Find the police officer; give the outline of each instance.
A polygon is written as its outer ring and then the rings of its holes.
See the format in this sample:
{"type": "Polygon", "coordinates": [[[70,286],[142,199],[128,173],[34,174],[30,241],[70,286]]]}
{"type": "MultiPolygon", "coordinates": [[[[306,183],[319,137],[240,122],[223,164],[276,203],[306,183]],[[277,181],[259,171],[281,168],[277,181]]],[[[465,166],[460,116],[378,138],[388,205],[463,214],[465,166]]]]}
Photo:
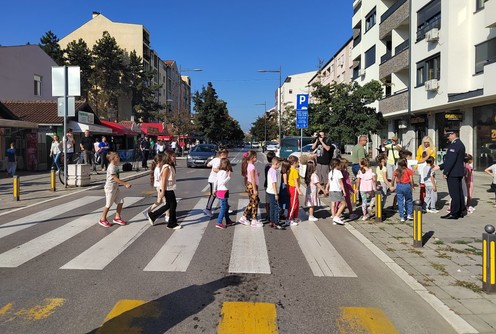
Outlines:
{"type": "Polygon", "coordinates": [[[451,198],[450,213],[440,217],[446,219],[456,219],[461,218],[467,213],[463,196],[462,184],[464,173],[464,168],[465,146],[458,137],[458,130],[454,129],[446,130],[445,134],[450,142],[443,164],[438,165],[442,171],[443,169],[443,176],[447,181],[448,191],[451,198]]]}

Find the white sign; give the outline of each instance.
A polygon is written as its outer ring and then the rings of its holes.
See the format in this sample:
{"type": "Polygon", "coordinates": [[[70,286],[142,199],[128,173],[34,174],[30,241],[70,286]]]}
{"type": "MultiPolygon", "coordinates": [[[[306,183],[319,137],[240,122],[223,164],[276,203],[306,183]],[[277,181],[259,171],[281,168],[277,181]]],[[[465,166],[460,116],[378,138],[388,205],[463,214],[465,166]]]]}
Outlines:
{"type": "Polygon", "coordinates": [[[52,67],[52,96],[65,96],[66,94],[65,90],[67,81],[67,88],[68,86],[67,96],[80,96],[80,66],[61,66],[59,67],[52,67]],[[66,76],[66,67],[67,69],[67,79],[66,76]]]}
{"type": "Polygon", "coordinates": [[[82,111],[79,111],[78,114],[78,121],[81,123],[90,124],[94,124],[94,115],[95,114],[82,111]]]}
{"type": "MultiPolygon", "coordinates": [[[[65,109],[65,98],[60,96],[57,100],[57,106],[58,116],[60,117],[64,117],[65,109]]],[[[70,117],[74,117],[75,115],[75,97],[68,97],[68,106],[67,110],[68,114],[66,116],[70,117]]]]}

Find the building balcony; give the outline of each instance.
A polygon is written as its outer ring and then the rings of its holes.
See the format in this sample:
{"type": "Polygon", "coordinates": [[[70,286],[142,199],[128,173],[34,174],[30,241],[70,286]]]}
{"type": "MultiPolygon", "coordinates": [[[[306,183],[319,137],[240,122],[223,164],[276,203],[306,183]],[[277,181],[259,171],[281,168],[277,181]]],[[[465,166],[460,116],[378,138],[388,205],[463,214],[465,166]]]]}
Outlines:
{"type": "Polygon", "coordinates": [[[380,100],[379,101],[379,110],[385,118],[389,114],[400,111],[408,111],[408,101],[409,93],[407,89],[397,92],[393,95],[388,96],[380,100]]]}
{"type": "MultiPolygon", "coordinates": [[[[387,59],[387,54],[380,58],[382,62],[383,57],[385,61],[379,65],[379,78],[382,79],[392,74],[408,68],[409,54],[410,50],[407,46],[406,48],[404,48],[398,53],[394,56],[387,59]]],[[[401,46],[400,44],[397,48],[401,46]]]]}
{"type": "Polygon", "coordinates": [[[485,2],[484,6],[485,24],[486,28],[495,28],[496,26],[496,0],[489,0],[485,2]]]}
{"type": "MultiPolygon", "coordinates": [[[[496,62],[492,62],[494,63],[486,64],[484,67],[484,84],[483,89],[485,97],[486,96],[496,95],[496,80],[493,78],[496,78],[496,62]]],[[[486,2],[486,6],[488,2],[496,2],[493,0],[489,0],[491,1],[486,2]]]]}
{"type": "Polygon", "coordinates": [[[379,38],[384,39],[392,30],[397,28],[402,25],[406,22],[409,22],[409,0],[398,0],[395,4],[388,9],[381,17],[381,20],[379,28],[379,38]]]}

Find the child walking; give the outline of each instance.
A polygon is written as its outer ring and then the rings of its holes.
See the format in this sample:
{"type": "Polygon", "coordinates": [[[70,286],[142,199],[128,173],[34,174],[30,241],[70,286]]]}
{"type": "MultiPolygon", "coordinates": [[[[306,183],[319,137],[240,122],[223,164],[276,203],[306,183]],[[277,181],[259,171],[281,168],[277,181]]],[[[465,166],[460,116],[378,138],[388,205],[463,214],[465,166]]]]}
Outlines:
{"type": "Polygon", "coordinates": [[[241,169],[241,173],[244,178],[246,192],[248,193],[249,200],[249,204],[245,209],[242,217],[241,217],[239,222],[244,225],[255,227],[263,227],[263,224],[257,220],[259,200],[258,191],[259,179],[259,175],[254,164],[257,160],[257,156],[255,151],[249,150],[243,158],[241,169]]]}
{"type": "Polygon", "coordinates": [[[289,213],[287,218],[286,225],[295,226],[299,224],[298,213],[299,215],[299,195],[301,195],[301,191],[299,185],[298,159],[296,156],[289,156],[288,160],[291,165],[288,175],[288,186],[290,201],[289,213]]]}
{"type": "Polygon", "coordinates": [[[346,189],[343,182],[343,176],[341,170],[341,161],[338,159],[331,159],[331,170],[328,176],[328,181],[326,185],[326,192],[328,191],[331,204],[331,214],[333,218],[333,223],[335,224],[344,225],[345,223],[340,217],[344,209],[345,205],[345,201],[346,189]],[[336,211],[335,207],[336,203],[340,203],[339,204],[336,211]]]}
{"type": "Polygon", "coordinates": [[[485,173],[493,177],[492,183],[491,185],[491,189],[495,194],[495,202],[494,207],[496,207],[496,164],[494,164],[484,170],[485,173]]]}
{"type": "MultiPolygon", "coordinates": [[[[149,219],[148,213],[156,208],[161,205],[164,204],[165,198],[161,196],[161,176],[163,165],[164,157],[165,157],[164,153],[159,153],[155,155],[155,156],[151,164],[150,169],[151,182],[153,186],[157,192],[157,198],[156,202],[149,207],[143,211],[143,215],[147,218],[152,226],[155,224],[153,220],[149,219]]],[[[167,223],[169,219],[168,213],[166,213],[165,218],[165,222],[167,223]]]]}
{"type": "Polygon", "coordinates": [[[426,165],[423,169],[420,177],[424,184],[425,188],[425,202],[426,212],[431,213],[436,213],[439,211],[436,209],[437,197],[437,184],[435,178],[435,170],[434,158],[430,155],[426,160],[426,165]]]}
{"type": "Polygon", "coordinates": [[[267,173],[267,182],[266,195],[269,202],[268,218],[267,219],[271,227],[278,230],[285,229],[280,223],[279,214],[279,207],[278,203],[279,195],[279,189],[280,177],[278,174],[278,170],[280,166],[280,159],[277,157],[272,157],[271,162],[271,166],[267,173]]]}
{"type": "Polygon", "coordinates": [[[359,160],[360,169],[357,175],[357,189],[359,189],[360,194],[362,202],[362,220],[365,221],[371,216],[373,215],[373,209],[375,201],[376,180],[376,176],[370,167],[368,158],[363,158],[359,160]],[[367,209],[367,205],[370,200],[369,206],[367,209]]]}
{"type": "Polygon", "coordinates": [[[308,208],[309,215],[308,220],[311,221],[319,221],[314,215],[314,208],[320,206],[320,199],[318,195],[320,189],[325,194],[325,188],[320,184],[320,180],[316,172],[316,165],[313,160],[309,160],[306,166],[305,181],[306,185],[305,204],[308,208]]]}
{"type": "Polygon", "coordinates": [[[122,220],[121,213],[123,206],[124,201],[119,189],[119,185],[125,186],[127,188],[131,188],[131,184],[127,182],[121,180],[118,176],[118,165],[120,161],[119,155],[115,152],[112,152],[107,155],[109,162],[107,170],[106,182],[104,188],[106,200],[106,203],[102,213],[102,217],[99,221],[98,224],[104,227],[109,227],[113,225],[107,220],[107,215],[112,204],[115,203],[117,206],[115,215],[113,221],[114,224],[117,224],[122,226],[126,225],[126,221],[122,220]]]}
{"type": "MultiPolygon", "coordinates": [[[[387,157],[383,154],[379,154],[376,158],[377,165],[375,174],[376,174],[377,187],[382,193],[380,204],[383,209],[386,202],[388,191],[390,187],[390,183],[387,177],[387,157]]],[[[377,202],[376,205],[379,205],[377,202]]]]}
{"type": "Polygon", "coordinates": [[[266,193],[265,200],[265,206],[266,220],[270,222],[270,202],[268,197],[267,194],[268,181],[267,176],[268,172],[272,165],[272,160],[275,156],[275,153],[272,151],[268,151],[266,155],[267,161],[267,162],[264,168],[264,177],[265,175],[264,183],[265,195],[266,193]]]}
{"type": "Polygon", "coordinates": [[[413,192],[414,188],[413,171],[407,167],[407,160],[401,157],[398,161],[398,167],[395,171],[393,177],[391,186],[391,190],[396,190],[397,199],[400,219],[401,222],[405,222],[406,219],[413,220],[413,192]],[[395,182],[397,184],[396,189],[394,186],[395,182]]]}
{"type": "MultiPolygon", "coordinates": [[[[340,168],[341,166],[341,172],[343,176],[343,182],[345,189],[346,193],[344,197],[345,199],[346,206],[344,207],[348,209],[348,219],[351,220],[358,218],[358,215],[355,215],[353,205],[351,200],[351,196],[354,192],[352,183],[348,169],[348,165],[349,163],[347,159],[340,159],[341,163],[340,168]]],[[[339,205],[339,201],[335,205],[335,209],[337,212],[339,205]]]]}
{"type": "Polygon", "coordinates": [[[147,216],[153,223],[163,214],[167,211],[169,211],[169,219],[167,223],[167,228],[176,230],[181,228],[177,221],[176,211],[177,205],[177,200],[175,195],[176,183],[175,153],[171,151],[164,154],[163,163],[161,170],[160,187],[160,194],[157,202],[161,203],[165,200],[165,205],[160,206],[153,211],[148,212],[147,216]]]}
{"type": "Polygon", "coordinates": [[[210,194],[206,206],[204,210],[204,214],[210,217],[213,215],[212,208],[214,201],[216,197],[216,186],[217,174],[219,170],[220,162],[222,158],[228,158],[228,152],[226,149],[222,149],[217,153],[219,154],[206,165],[211,168],[211,172],[209,176],[208,181],[210,188],[210,194]]]}
{"type": "Polygon", "coordinates": [[[219,171],[217,173],[217,187],[216,196],[220,203],[220,210],[216,224],[216,228],[223,229],[234,224],[229,216],[229,203],[228,205],[229,191],[227,185],[231,177],[232,171],[233,171],[229,159],[225,158],[221,158],[219,167],[219,171]],[[224,217],[226,222],[227,223],[223,224],[224,217]]]}

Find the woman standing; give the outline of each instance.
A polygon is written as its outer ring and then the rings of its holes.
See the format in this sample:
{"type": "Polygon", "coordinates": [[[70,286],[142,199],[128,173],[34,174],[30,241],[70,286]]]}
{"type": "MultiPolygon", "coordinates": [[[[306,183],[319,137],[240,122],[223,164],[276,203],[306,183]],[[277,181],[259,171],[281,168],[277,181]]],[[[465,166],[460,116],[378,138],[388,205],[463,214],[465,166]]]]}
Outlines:
{"type": "Polygon", "coordinates": [[[58,135],[54,135],[53,140],[50,151],[50,156],[53,160],[52,167],[55,167],[57,170],[57,175],[60,171],[60,158],[62,151],[62,144],[59,139],[58,135]]]}
{"type": "Polygon", "coordinates": [[[430,156],[436,159],[436,149],[434,145],[433,144],[432,139],[428,136],[424,136],[421,143],[418,148],[416,156],[416,159],[418,163],[422,163],[426,161],[426,159],[430,156]],[[427,152],[427,157],[423,158],[422,156],[424,151],[427,152]]]}

